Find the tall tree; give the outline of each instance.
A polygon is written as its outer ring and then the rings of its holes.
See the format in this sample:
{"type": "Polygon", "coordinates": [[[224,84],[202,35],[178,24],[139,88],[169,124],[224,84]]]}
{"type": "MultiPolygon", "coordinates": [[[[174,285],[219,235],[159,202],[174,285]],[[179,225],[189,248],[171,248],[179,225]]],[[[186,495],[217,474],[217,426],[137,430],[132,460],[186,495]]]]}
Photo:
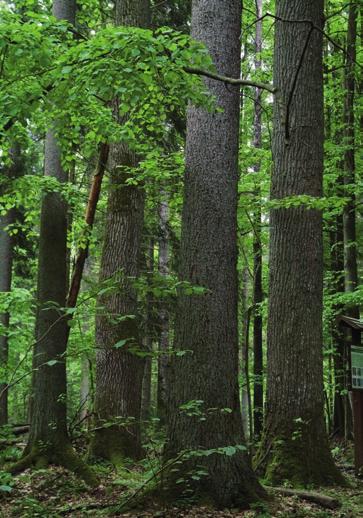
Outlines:
{"type": "MultiPolygon", "coordinates": [[[[159,346],[158,377],[158,396],[157,400],[158,412],[158,417],[164,422],[165,417],[168,389],[167,385],[168,359],[167,353],[169,346],[169,313],[168,308],[165,302],[161,301],[161,305],[159,314],[160,324],[159,346]]],[[[169,209],[167,195],[164,193],[165,198],[161,201],[159,209],[160,232],[159,243],[159,259],[158,266],[160,275],[165,276],[169,275],[169,209]]]]}
{"type": "MultiPolygon", "coordinates": [[[[334,465],[329,447],[324,418],[322,339],[323,251],[321,210],[301,206],[294,208],[276,208],[270,212],[270,256],[268,336],[267,399],[264,435],[260,454],[264,464],[266,475],[274,483],[288,479],[298,484],[320,484],[342,482],[342,477],[334,465]]],[[[277,21],[275,34],[274,81],[279,93],[279,100],[275,103],[273,152],[275,160],[271,189],[271,199],[283,201],[285,197],[307,195],[317,199],[322,196],[323,150],[324,135],[323,102],[322,41],[321,30],[324,22],[324,1],[304,2],[296,0],[276,0],[276,15],[284,20],[309,20],[305,23],[277,21]]]]}
{"type": "MultiPolygon", "coordinates": [[[[345,184],[349,201],[344,210],[344,232],[345,254],[345,268],[346,290],[351,293],[358,287],[358,281],[356,217],[355,174],[355,117],[354,108],[355,86],[355,71],[357,28],[357,5],[353,2],[349,8],[347,40],[346,48],[347,52],[345,74],[345,87],[344,118],[344,143],[345,147],[344,160],[344,184],[345,184]]],[[[359,307],[356,306],[350,309],[350,315],[355,318],[359,318],[359,307]]]]}
{"type": "MultiPolygon", "coordinates": [[[[209,113],[192,105],[187,112],[186,166],[180,261],[180,279],[208,290],[201,295],[180,294],[175,327],[175,349],[191,351],[175,358],[172,366],[168,412],[168,442],[166,454],[169,458],[179,454],[184,449],[197,450],[231,447],[228,455],[218,453],[186,459],[179,468],[185,480],[196,465],[204,467],[206,474],[198,480],[188,480],[192,491],[203,494],[220,505],[226,506],[236,503],[243,506],[263,495],[263,491],[253,473],[246,452],[236,447],[244,444],[238,385],[237,290],[236,262],[237,258],[236,222],[237,202],[239,122],[239,91],[227,88],[222,84],[207,79],[206,84],[222,109],[220,113],[209,113]],[[194,411],[187,411],[191,404],[194,411]]],[[[194,0],[192,6],[192,37],[206,44],[219,72],[235,77],[240,75],[240,46],[241,2],[237,0],[194,0]]],[[[185,484],[175,484],[171,490],[178,492],[185,488],[185,484]]]]}
{"type": "MultiPolygon", "coordinates": [[[[110,149],[109,165],[111,172],[111,179],[100,271],[100,280],[105,281],[116,275],[120,283],[120,290],[112,295],[102,295],[98,302],[105,309],[97,316],[96,327],[96,379],[95,410],[99,424],[92,445],[92,451],[95,456],[107,459],[117,464],[125,457],[138,458],[142,455],[140,425],[144,359],[129,351],[129,345],[133,348],[143,348],[139,322],[137,318],[137,294],[132,285],[131,278],[137,278],[140,272],[142,257],[142,234],[144,219],[144,192],[140,186],[128,185],[127,181],[138,162],[136,154],[121,142],[112,145],[110,149]],[[115,421],[113,426],[102,427],[103,423],[115,421]],[[114,319],[117,315],[124,318],[116,324],[114,319]]],[[[115,4],[115,24],[145,27],[149,24],[149,0],[117,0],[115,4]]],[[[115,103],[115,117],[122,123],[118,110],[118,103],[116,99],[115,103]]]]}
{"type": "MultiPolygon", "coordinates": [[[[262,431],[263,421],[263,325],[261,311],[261,304],[263,300],[262,271],[262,258],[261,207],[260,203],[261,193],[259,174],[261,167],[259,160],[253,168],[257,176],[255,187],[256,205],[253,219],[254,224],[253,233],[254,273],[253,299],[254,307],[253,332],[254,358],[254,435],[257,440],[260,436],[262,431]]],[[[256,86],[255,92],[253,145],[258,151],[262,146],[262,90],[256,86]]],[[[261,55],[262,51],[262,0],[256,0],[256,18],[259,20],[256,22],[255,43],[255,62],[254,66],[256,74],[261,71],[262,63],[261,55]]]]}
{"type": "MultiPolygon", "coordinates": [[[[42,200],[39,244],[37,297],[38,307],[36,318],[36,342],[33,361],[32,406],[29,440],[22,459],[11,468],[14,473],[32,464],[41,465],[52,463],[63,465],[79,474],[90,485],[96,484],[96,478],[83,462],[76,456],[67,433],[66,404],[67,399],[66,362],[65,356],[68,336],[68,328],[66,316],[64,312],[68,282],[67,253],[67,204],[63,196],[58,192],[48,192],[42,200]]],[[[54,129],[47,131],[45,143],[44,174],[57,180],[62,184],[67,183],[68,173],[62,166],[61,152],[54,129]]],[[[52,14],[59,19],[67,20],[71,24],[75,24],[76,5],[74,0],[54,0],[52,14]]]]}

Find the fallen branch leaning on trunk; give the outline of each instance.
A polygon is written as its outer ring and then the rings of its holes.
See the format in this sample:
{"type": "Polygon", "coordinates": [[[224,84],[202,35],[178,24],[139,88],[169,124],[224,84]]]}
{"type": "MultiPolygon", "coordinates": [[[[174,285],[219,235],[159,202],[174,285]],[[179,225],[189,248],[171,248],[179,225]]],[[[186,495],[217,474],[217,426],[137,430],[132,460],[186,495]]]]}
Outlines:
{"type": "Polygon", "coordinates": [[[300,499],[308,501],[319,505],[322,507],[330,509],[336,509],[341,507],[341,502],[334,498],[324,495],[318,493],[301,490],[291,489],[279,487],[270,487],[273,491],[281,494],[287,496],[295,496],[300,499]]]}

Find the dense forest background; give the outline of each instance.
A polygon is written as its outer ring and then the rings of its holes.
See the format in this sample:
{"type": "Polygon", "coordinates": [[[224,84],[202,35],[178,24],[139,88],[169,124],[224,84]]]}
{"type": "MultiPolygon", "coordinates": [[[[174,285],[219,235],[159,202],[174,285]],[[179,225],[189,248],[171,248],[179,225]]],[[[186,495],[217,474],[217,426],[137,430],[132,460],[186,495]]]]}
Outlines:
{"type": "Polygon", "coordinates": [[[198,515],[206,517],[212,508],[255,509],[250,516],[336,516],[321,508],[335,506],[336,491],[341,492],[345,516],[359,516],[363,511],[360,476],[363,468],[363,390],[351,390],[350,344],[360,345],[363,265],[362,92],[363,9],[360,2],[276,0],[165,0],[79,0],[0,2],[0,505],[4,504],[4,516],[121,515],[132,503],[161,513],[175,505],[169,516],[182,516],[182,506],[203,506],[198,515]],[[325,495],[304,509],[294,499],[276,503],[266,486],[294,489],[328,487],[325,495]]]}

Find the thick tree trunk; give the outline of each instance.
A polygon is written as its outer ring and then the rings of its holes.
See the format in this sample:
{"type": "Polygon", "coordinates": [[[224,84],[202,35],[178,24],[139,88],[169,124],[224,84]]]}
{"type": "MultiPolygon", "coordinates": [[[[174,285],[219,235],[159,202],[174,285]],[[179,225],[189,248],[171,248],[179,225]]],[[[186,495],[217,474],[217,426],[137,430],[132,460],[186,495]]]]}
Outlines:
{"type": "MultiPolygon", "coordinates": [[[[166,454],[169,459],[179,455],[182,450],[210,450],[231,446],[231,456],[214,452],[209,455],[181,459],[182,464],[176,465],[179,473],[170,473],[170,483],[174,475],[185,482],[168,488],[171,493],[179,494],[191,490],[198,496],[204,496],[221,506],[239,505],[245,506],[265,494],[254,475],[246,452],[233,447],[245,444],[242,426],[238,385],[237,288],[236,262],[237,258],[236,225],[238,171],[239,91],[227,89],[222,84],[207,79],[206,84],[223,109],[223,113],[208,113],[202,109],[189,107],[187,124],[186,168],[182,231],[180,279],[205,288],[209,291],[201,295],[180,294],[175,327],[175,349],[192,351],[180,357],[176,356],[172,363],[170,389],[170,404],[168,408],[168,443],[166,454]],[[197,480],[201,465],[205,473],[197,480]],[[179,408],[189,404],[193,410],[179,408]]],[[[192,36],[207,45],[219,72],[235,77],[240,77],[240,36],[241,4],[239,0],[194,0],[192,11],[192,36]]]]}
{"type": "MultiPolygon", "coordinates": [[[[320,484],[344,482],[333,462],[329,447],[324,417],[322,339],[323,251],[322,228],[322,214],[317,209],[301,208],[279,208],[271,211],[269,308],[268,327],[268,366],[266,419],[263,440],[259,458],[265,468],[265,475],[271,482],[281,482],[287,479],[297,484],[320,484]]],[[[322,196],[323,148],[324,129],[323,108],[322,35],[307,24],[277,21],[276,25],[274,67],[274,80],[279,92],[279,103],[275,103],[274,136],[273,148],[275,163],[272,179],[271,198],[277,200],[296,195],[322,196]],[[298,69],[299,73],[293,95],[291,90],[298,69]]],[[[284,19],[309,20],[320,28],[323,24],[323,0],[304,2],[296,0],[278,0],[276,4],[278,16],[284,19]]]]}
{"type": "MultiPolygon", "coordinates": [[[[129,347],[142,349],[143,345],[137,313],[137,294],[129,278],[137,278],[140,272],[142,235],[144,215],[144,193],[142,187],[126,185],[131,170],[137,166],[137,157],[123,142],[111,145],[110,154],[111,184],[108,203],[105,236],[101,260],[100,281],[102,282],[116,275],[121,289],[116,293],[101,296],[98,303],[105,309],[97,316],[96,327],[96,379],[95,410],[99,426],[95,434],[91,450],[94,455],[111,461],[118,465],[125,457],[140,458],[142,454],[140,426],[144,359],[131,352],[129,347]],[[124,316],[124,320],[115,323],[115,317],[124,316]],[[125,341],[121,347],[114,348],[121,341],[125,341]],[[102,426],[111,422],[115,422],[114,426],[102,426]]],[[[148,26],[149,4],[148,0],[116,0],[116,25],[148,26]]],[[[115,105],[115,116],[118,117],[118,104],[116,100],[115,105]]]]}
{"type": "MultiPolygon", "coordinates": [[[[96,477],[75,454],[68,436],[66,414],[67,391],[66,374],[66,360],[65,356],[68,336],[68,325],[63,309],[66,304],[66,292],[68,284],[67,257],[67,205],[63,197],[57,192],[52,192],[45,195],[42,202],[40,229],[37,296],[38,306],[36,321],[36,344],[34,349],[32,395],[33,399],[29,439],[24,457],[10,469],[14,474],[34,463],[39,467],[52,463],[60,464],[76,472],[90,485],[96,485],[96,477]]],[[[63,183],[67,182],[67,174],[62,167],[60,150],[54,132],[50,130],[46,136],[45,146],[44,173],[63,183]]],[[[53,7],[53,16],[75,23],[75,2],[68,0],[55,0],[53,7]]]]}
{"type": "MultiPolygon", "coordinates": [[[[0,217],[0,292],[10,292],[11,288],[13,257],[13,238],[9,233],[8,228],[15,220],[15,209],[10,209],[6,214],[0,217]]],[[[0,337],[0,426],[7,424],[8,420],[8,394],[6,380],[7,376],[8,354],[8,338],[7,333],[10,320],[10,312],[0,313],[0,329],[4,330],[0,337]]],[[[12,178],[17,177],[22,174],[23,168],[19,146],[17,144],[10,152],[12,163],[5,175],[10,182],[12,178]]],[[[5,184],[4,190],[7,188],[5,184]]]]}
{"type": "MultiPolygon", "coordinates": [[[[258,440],[261,435],[263,424],[263,326],[260,306],[263,300],[262,273],[261,213],[260,201],[261,195],[260,181],[258,177],[256,181],[255,192],[256,198],[255,203],[258,204],[254,212],[253,221],[254,225],[253,232],[254,278],[254,290],[253,294],[254,314],[253,322],[254,370],[254,396],[253,401],[254,415],[254,437],[258,440]]],[[[253,146],[257,149],[262,148],[262,90],[257,87],[255,92],[254,115],[254,123],[253,146]]],[[[262,22],[261,20],[256,23],[255,44],[255,72],[258,73],[261,69],[262,63],[261,59],[262,45],[262,22]]],[[[262,15],[262,0],[256,0],[256,18],[259,19],[262,15]]],[[[260,171],[260,164],[259,162],[254,166],[254,170],[257,175],[260,171]]]]}
{"type": "MultiPolygon", "coordinates": [[[[161,305],[159,315],[160,324],[159,347],[159,351],[160,355],[158,361],[158,385],[157,400],[158,416],[163,424],[165,423],[166,407],[168,390],[167,379],[169,360],[167,353],[169,346],[169,311],[165,302],[161,301],[161,305]]],[[[159,262],[158,267],[160,275],[165,276],[169,275],[169,233],[168,229],[169,221],[169,210],[167,197],[160,203],[159,214],[160,227],[159,250],[159,262]]]]}

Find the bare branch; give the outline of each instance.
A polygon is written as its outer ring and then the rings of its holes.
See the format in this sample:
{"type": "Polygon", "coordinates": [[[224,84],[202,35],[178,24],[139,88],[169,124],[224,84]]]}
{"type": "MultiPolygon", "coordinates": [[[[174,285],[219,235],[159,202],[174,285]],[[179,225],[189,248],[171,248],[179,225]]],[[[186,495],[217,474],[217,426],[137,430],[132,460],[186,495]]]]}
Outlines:
{"type": "Polygon", "coordinates": [[[185,72],[196,75],[202,76],[222,82],[228,84],[239,86],[256,87],[274,94],[278,91],[276,88],[269,84],[237,78],[233,78],[208,71],[203,69],[191,67],[184,67],[185,72]]]}

